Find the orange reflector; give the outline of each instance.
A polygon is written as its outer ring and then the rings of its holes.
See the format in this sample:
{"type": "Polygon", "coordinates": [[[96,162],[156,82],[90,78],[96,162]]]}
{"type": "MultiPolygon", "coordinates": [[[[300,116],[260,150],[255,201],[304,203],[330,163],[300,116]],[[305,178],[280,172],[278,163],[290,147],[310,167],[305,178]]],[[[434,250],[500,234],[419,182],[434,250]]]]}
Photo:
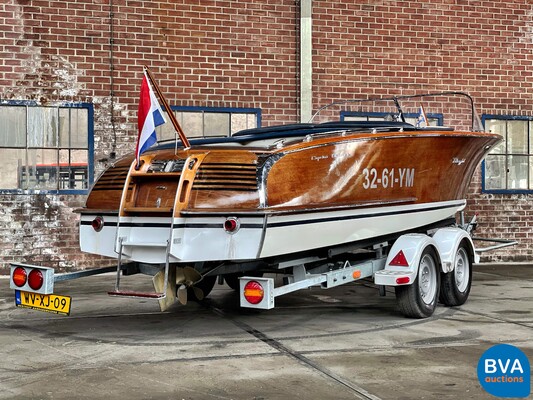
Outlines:
{"type": "Polygon", "coordinates": [[[262,286],[256,281],[249,281],[244,288],[244,296],[247,301],[252,304],[256,304],[260,303],[263,299],[264,295],[264,291],[262,286]]]}
{"type": "Polygon", "coordinates": [[[409,263],[408,263],[406,258],[402,250],[400,250],[396,255],[390,262],[389,265],[394,266],[398,266],[409,267],[409,263]]]}
{"type": "Polygon", "coordinates": [[[361,276],[361,271],[359,270],[355,270],[352,275],[353,279],[359,279],[361,276]]]}
{"type": "Polygon", "coordinates": [[[400,285],[403,284],[408,284],[410,282],[410,278],[408,277],[400,277],[396,279],[396,283],[400,285]]]}

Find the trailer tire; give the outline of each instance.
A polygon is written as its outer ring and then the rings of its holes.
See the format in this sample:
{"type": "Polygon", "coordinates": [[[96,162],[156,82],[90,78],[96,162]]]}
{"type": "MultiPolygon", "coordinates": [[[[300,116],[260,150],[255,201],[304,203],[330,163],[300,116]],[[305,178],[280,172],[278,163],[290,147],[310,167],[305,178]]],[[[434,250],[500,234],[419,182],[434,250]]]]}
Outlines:
{"type": "Polygon", "coordinates": [[[441,279],[440,302],[447,306],[458,306],[464,304],[468,298],[471,289],[472,275],[472,253],[466,241],[463,240],[460,245],[455,256],[455,263],[453,271],[443,274],[441,279]]]}
{"type": "Polygon", "coordinates": [[[248,272],[246,273],[240,272],[236,273],[233,273],[224,275],[224,280],[230,288],[234,290],[235,291],[239,291],[240,289],[240,285],[239,278],[245,276],[260,277],[264,276],[262,272],[248,272]]]}
{"type": "Polygon", "coordinates": [[[232,289],[236,291],[238,291],[240,286],[239,281],[239,277],[241,277],[244,275],[241,273],[231,273],[233,274],[228,274],[224,275],[224,280],[228,286],[232,289]]]}
{"type": "Polygon", "coordinates": [[[404,286],[396,286],[395,291],[398,304],[400,310],[405,316],[413,318],[426,318],[431,316],[435,310],[439,296],[440,282],[440,276],[439,259],[434,248],[429,245],[422,253],[419,263],[417,277],[412,284],[404,286]]]}

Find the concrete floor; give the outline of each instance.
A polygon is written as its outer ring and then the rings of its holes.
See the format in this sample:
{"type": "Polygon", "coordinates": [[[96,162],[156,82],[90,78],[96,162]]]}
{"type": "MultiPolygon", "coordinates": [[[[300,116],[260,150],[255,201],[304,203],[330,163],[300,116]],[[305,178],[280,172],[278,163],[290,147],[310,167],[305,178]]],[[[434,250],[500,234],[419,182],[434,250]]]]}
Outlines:
{"type": "MultiPolygon", "coordinates": [[[[452,308],[438,307],[434,316],[424,320],[405,319],[397,310],[394,294],[382,298],[370,284],[351,284],[330,290],[312,289],[276,298],[276,309],[261,311],[239,309],[237,295],[226,286],[217,285],[204,304],[175,305],[168,312],[160,313],[154,300],[111,298],[105,292],[113,287],[113,275],[92,277],[56,284],[55,293],[73,296],[72,315],[67,317],[14,307],[14,294],[5,279],[0,280],[0,399],[366,399],[493,399],[481,388],[476,375],[477,362],[484,351],[495,344],[507,343],[519,347],[533,362],[533,266],[475,266],[472,294],[464,307],[452,308]]],[[[143,285],[147,278],[143,276],[125,277],[128,283],[143,285]]]]}

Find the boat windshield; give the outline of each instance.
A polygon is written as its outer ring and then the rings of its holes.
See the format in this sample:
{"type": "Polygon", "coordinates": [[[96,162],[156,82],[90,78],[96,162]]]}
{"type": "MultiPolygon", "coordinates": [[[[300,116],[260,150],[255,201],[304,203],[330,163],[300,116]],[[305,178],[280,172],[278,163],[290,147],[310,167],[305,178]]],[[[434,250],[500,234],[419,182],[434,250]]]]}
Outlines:
{"type": "Polygon", "coordinates": [[[458,130],[483,131],[483,126],[475,110],[472,97],[463,92],[441,92],[424,94],[360,99],[352,99],[335,101],[318,109],[310,119],[309,123],[320,123],[339,120],[346,122],[351,121],[385,121],[409,123],[419,128],[423,128],[439,126],[446,126],[458,130]]]}

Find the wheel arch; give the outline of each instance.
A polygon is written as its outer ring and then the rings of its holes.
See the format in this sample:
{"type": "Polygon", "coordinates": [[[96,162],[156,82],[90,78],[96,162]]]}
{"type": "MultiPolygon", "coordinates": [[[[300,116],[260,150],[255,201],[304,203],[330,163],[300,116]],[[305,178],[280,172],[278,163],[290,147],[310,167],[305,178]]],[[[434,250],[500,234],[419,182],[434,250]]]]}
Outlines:
{"type": "Polygon", "coordinates": [[[458,228],[441,228],[432,236],[438,249],[438,252],[441,258],[441,266],[444,273],[454,271],[457,252],[462,243],[465,243],[470,261],[473,263],[479,261],[479,257],[476,253],[474,244],[470,235],[462,229],[458,228]]]}
{"type": "Polygon", "coordinates": [[[427,248],[431,248],[434,252],[438,268],[442,269],[442,262],[438,245],[432,237],[422,234],[405,234],[396,240],[390,250],[386,262],[385,270],[391,271],[402,272],[410,276],[410,283],[414,282],[417,276],[419,265],[422,255],[427,248]],[[409,266],[402,266],[394,265],[394,258],[401,252],[402,252],[409,266]]]}

